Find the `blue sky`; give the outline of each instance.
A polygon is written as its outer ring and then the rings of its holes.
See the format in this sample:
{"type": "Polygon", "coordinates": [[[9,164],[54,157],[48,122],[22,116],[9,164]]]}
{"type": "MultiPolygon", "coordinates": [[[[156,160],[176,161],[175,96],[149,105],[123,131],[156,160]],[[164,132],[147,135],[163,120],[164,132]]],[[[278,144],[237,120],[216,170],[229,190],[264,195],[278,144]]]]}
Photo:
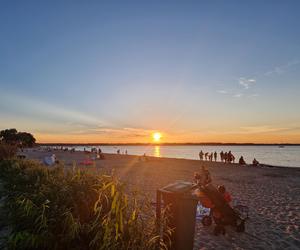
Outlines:
{"type": "Polygon", "coordinates": [[[299,1],[163,1],[60,1],[1,1],[0,6],[0,129],[12,127],[34,133],[41,142],[51,141],[146,142],[153,131],[162,131],[165,141],[284,142],[300,142],[300,118],[298,113],[300,86],[300,30],[299,1]]]}

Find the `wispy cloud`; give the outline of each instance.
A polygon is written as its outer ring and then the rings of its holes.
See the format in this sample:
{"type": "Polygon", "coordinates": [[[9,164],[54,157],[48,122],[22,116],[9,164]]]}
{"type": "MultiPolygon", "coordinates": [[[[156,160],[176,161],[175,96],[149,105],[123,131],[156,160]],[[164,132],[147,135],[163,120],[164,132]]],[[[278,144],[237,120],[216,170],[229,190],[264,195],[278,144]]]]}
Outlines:
{"type": "Polygon", "coordinates": [[[252,134],[255,133],[263,133],[280,132],[285,131],[290,128],[284,127],[275,127],[267,125],[263,125],[265,126],[253,126],[241,127],[241,132],[246,133],[252,134]]]}
{"type": "Polygon", "coordinates": [[[300,61],[298,60],[293,60],[295,61],[291,61],[286,64],[277,66],[271,70],[264,73],[266,74],[263,75],[270,76],[275,74],[279,75],[284,73],[290,68],[296,65],[300,64],[300,61]]]}
{"type": "MultiPolygon", "coordinates": [[[[291,132],[300,131],[300,127],[298,126],[290,126],[282,127],[284,126],[279,127],[270,125],[258,125],[256,126],[248,126],[240,127],[234,130],[230,130],[222,131],[223,134],[242,134],[246,135],[257,134],[276,133],[286,133],[291,132]]],[[[213,133],[217,134],[220,131],[212,131],[214,130],[208,132],[213,133]]]]}
{"type": "Polygon", "coordinates": [[[232,96],[236,98],[241,98],[243,95],[243,93],[237,93],[232,96]]]}
{"type": "Polygon", "coordinates": [[[239,80],[239,84],[243,86],[245,89],[249,89],[251,85],[255,84],[256,82],[256,80],[252,78],[250,78],[240,77],[239,80]]]}
{"type": "Polygon", "coordinates": [[[228,94],[228,91],[224,90],[217,90],[217,93],[224,94],[228,94]]]}
{"type": "Polygon", "coordinates": [[[145,137],[149,137],[154,131],[152,130],[140,128],[131,128],[127,127],[123,128],[105,127],[102,127],[98,126],[93,128],[78,130],[69,131],[69,134],[78,135],[108,135],[112,137],[127,138],[145,137]]]}

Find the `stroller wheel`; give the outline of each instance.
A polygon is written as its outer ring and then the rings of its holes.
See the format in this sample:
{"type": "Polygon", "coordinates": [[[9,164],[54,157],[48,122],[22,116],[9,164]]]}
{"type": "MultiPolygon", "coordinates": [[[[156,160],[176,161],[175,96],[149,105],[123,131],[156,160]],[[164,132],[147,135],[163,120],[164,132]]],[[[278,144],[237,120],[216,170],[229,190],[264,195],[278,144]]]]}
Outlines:
{"type": "Polygon", "coordinates": [[[203,217],[201,222],[203,222],[201,223],[205,226],[210,226],[212,223],[212,218],[211,217],[206,215],[206,216],[203,217]]]}

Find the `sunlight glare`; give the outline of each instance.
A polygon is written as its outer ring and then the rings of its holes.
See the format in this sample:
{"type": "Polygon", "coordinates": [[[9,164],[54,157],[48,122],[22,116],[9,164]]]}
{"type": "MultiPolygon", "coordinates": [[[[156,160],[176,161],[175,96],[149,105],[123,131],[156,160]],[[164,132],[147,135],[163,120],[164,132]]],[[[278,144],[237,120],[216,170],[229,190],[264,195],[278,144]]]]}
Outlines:
{"type": "Polygon", "coordinates": [[[161,133],[157,132],[156,132],[152,135],[154,142],[160,142],[161,137],[162,137],[161,133]]]}

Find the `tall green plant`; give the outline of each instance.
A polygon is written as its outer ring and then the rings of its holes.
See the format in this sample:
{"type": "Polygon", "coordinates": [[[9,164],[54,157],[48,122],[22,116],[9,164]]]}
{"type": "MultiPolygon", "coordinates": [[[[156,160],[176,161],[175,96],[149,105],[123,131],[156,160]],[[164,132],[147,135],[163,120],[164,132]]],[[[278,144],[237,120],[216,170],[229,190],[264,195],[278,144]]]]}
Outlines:
{"type": "Polygon", "coordinates": [[[16,160],[9,160],[0,162],[0,176],[3,186],[2,195],[6,197],[5,202],[5,209],[8,214],[8,221],[11,227],[11,233],[7,241],[7,245],[11,249],[118,249],[148,249],[167,248],[167,246],[156,230],[154,212],[149,203],[144,197],[137,193],[128,193],[126,186],[113,176],[93,174],[74,168],[67,171],[63,166],[50,169],[32,161],[16,160]]]}

